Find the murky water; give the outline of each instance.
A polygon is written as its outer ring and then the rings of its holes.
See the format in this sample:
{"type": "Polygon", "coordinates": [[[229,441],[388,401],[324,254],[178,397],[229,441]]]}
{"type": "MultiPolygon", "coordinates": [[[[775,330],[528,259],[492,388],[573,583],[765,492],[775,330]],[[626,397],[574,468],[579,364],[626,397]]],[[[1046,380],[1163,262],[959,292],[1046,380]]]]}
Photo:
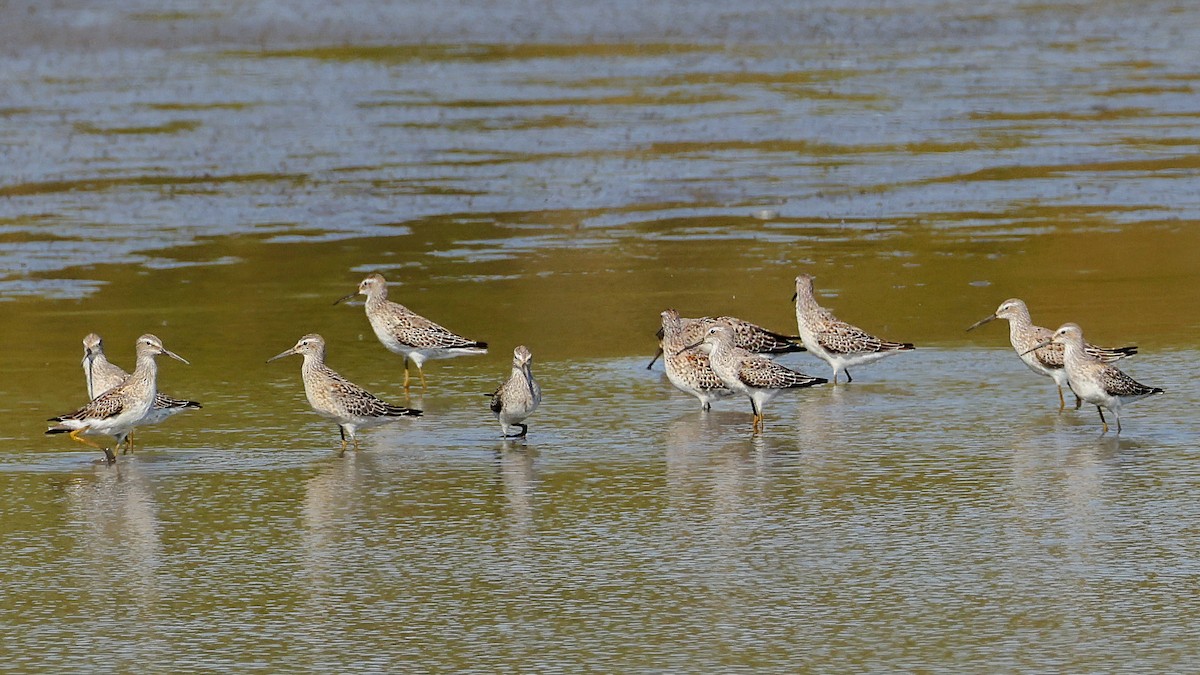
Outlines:
{"type": "MultiPolygon", "coordinates": [[[[462,670],[1087,671],[1186,670],[1200,646],[1190,627],[1200,616],[1194,371],[1200,366],[1200,216],[1195,45],[1200,9],[1186,3],[884,3],[595,4],[459,3],[455,12],[408,3],[176,3],[9,3],[0,8],[0,340],[0,660],[18,670],[462,670]],[[738,315],[790,332],[792,277],[815,273],[820,296],[844,318],[923,348],[856,372],[854,384],[783,395],[768,406],[766,433],[752,437],[747,403],[729,400],[707,414],[646,365],[659,310],[738,315]],[[309,331],[326,335],[331,366],[384,397],[402,402],[400,361],[377,344],[359,307],[331,304],[374,270],[390,277],[395,299],[493,347],[491,355],[428,363],[429,391],[411,396],[427,417],[362,433],[363,450],[337,456],[337,429],[306,410],[297,360],[263,363],[309,331]],[[63,437],[42,437],[43,419],[83,403],[80,338],[99,331],[114,362],[131,367],[133,338],[149,330],[194,364],[162,363],[161,388],[206,406],[138,434],[143,449],[107,468],[63,437]],[[1141,345],[1127,371],[1169,393],[1126,409],[1124,434],[1101,436],[1095,410],[1058,412],[1053,384],[1028,372],[1008,349],[1003,326],[962,332],[1009,296],[1023,297],[1043,325],[1077,320],[1096,343],[1141,345]],[[519,342],[530,346],[546,398],[526,443],[504,443],[485,405],[519,342]]],[[[812,374],[828,374],[810,356],[784,360],[812,374]]]]}

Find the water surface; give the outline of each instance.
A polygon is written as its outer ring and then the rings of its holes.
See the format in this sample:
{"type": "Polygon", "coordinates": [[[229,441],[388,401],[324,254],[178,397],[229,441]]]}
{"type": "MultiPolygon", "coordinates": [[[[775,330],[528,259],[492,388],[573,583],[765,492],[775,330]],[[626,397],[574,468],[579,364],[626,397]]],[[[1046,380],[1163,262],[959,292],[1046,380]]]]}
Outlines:
{"type": "MultiPolygon", "coordinates": [[[[1195,455],[1200,286],[1194,43],[1200,12],[1185,2],[1050,4],[1018,2],[742,3],[736,8],[667,2],[564,6],[460,2],[454,12],[390,3],[179,3],[9,4],[0,10],[0,311],[0,545],[0,656],[16,670],[632,670],[892,671],[1105,670],[1160,672],[1186,668],[1197,650],[1195,455]],[[780,331],[793,331],[792,278],[814,273],[820,298],[847,320],[921,348],[856,372],[854,384],[785,394],[768,406],[766,433],[751,435],[748,403],[728,400],[706,414],[647,363],[660,310],[743,316],[780,331]],[[404,402],[400,359],[378,345],[359,306],[331,305],[375,270],[392,280],[392,298],[494,348],[489,355],[427,364],[430,389],[407,398],[427,416],[362,433],[363,449],[339,456],[336,428],[306,410],[296,359],[264,363],[309,331],[325,335],[332,367],[391,401],[404,402]],[[130,368],[135,336],[152,331],[193,364],[162,363],[161,388],[206,406],[138,434],[142,449],[109,467],[64,437],[42,437],[43,419],[83,403],[80,338],[101,332],[114,362],[130,368]],[[1002,324],[963,332],[1009,296],[1023,297],[1043,325],[1077,321],[1096,343],[1140,345],[1127,371],[1169,393],[1126,409],[1123,435],[1101,435],[1095,410],[1057,412],[1053,383],[1029,373],[1008,348],[1002,324]],[[504,442],[485,405],[518,343],[529,344],[547,397],[525,442],[504,442]]],[[[827,375],[811,356],[790,355],[787,365],[827,375]]]]}

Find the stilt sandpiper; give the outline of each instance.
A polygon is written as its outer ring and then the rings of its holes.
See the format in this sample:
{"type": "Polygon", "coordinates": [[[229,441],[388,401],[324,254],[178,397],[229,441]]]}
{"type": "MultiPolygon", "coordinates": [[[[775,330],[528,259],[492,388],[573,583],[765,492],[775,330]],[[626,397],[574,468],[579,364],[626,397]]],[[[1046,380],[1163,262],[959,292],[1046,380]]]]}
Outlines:
{"type": "MultiPolygon", "coordinates": [[[[664,369],[671,384],[678,389],[699,399],[703,410],[709,410],[713,402],[734,395],[734,391],[725,386],[712,369],[708,355],[698,350],[688,350],[687,346],[704,339],[703,331],[689,336],[676,310],[668,309],[660,314],[662,323],[660,351],[664,354],[664,369]]],[[[698,320],[688,326],[699,326],[698,320]]]]}
{"type": "MultiPolygon", "coordinates": [[[[1063,346],[1053,342],[1040,349],[1032,350],[1035,345],[1048,341],[1053,337],[1054,332],[1046,328],[1032,324],[1030,313],[1025,303],[1021,299],[1012,298],[1004,301],[992,315],[980,320],[966,330],[970,331],[996,319],[1004,319],[1009,322],[1010,342],[1022,361],[1033,372],[1052,378],[1057,386],[1061,411],[1066,408],[1062,387],[1069,387],[1067,374],[1063,366],[1063,346]]],[[[1085,343],[1083,350],[1107,364],[1137,354],[1137,346],[1104,348],[1085,343]]],[[[1076,410],[1081,406],[1082,399],[1076,394],[1076,410]]]]}
{"type": "MultiPolygon", "coordinates": [[[[89,398],[93,399],[123,382],[128,377],[128,373],[108,360],[105,353],[101,337],[94,333],[90,333],[83,339],[84,353],[82,364],[87,384],[89,398]]],[[[194,401],[177,399],[157,392],[151,410],[138,426],[155,424],[187,409],[202,408],[201,403],[194,401]]]]}
{"type": "Polygon", "coordinates": [[[527,424],[521,423],[535,411],[542,399],[542,391],[532,374],[531,369],[532,355],[526,346],[520,345],[514,349],[511,375],[492,395],[490,408],[502,427],[502,433],[505,438],[520,438],[525,436],[528,430],[527,424]],[[519,433],[509,434],[510,427],[519,427],[519,433]]]}
{"type": "Polygon", "coordinates": [[[81,435],[107,435],[115,437],[117,449],[124,442],[133,428],[144,421],[150,413],[157,393],[157,365],[154,357],[164,354],[188,364],[185,359],[166,349],[158,337],[148,334],[138,338],[136,345],[137,360],[134,372],[116,387],[108,390],[75,412],[49,419],[58,423],[47,430],[46,434],[67,433],[74,440],[103,450],[107,461],[111,463],[116,460],[113,451],[86,439],[81,435]]]}
{"type": "Polygon", "coordinates": [[[345,451],[348,443],[353,441],[354,449],[359,449],[355,431],[381,425],[405,417],[421,416],[422,411],[389,404],[344,378],[325,364],[326,343],[319,334],[309,334],[304,336],[291,348],[269,359],[267,363],[296,353],[304,357],[301,370],[306,396],[312,408],[318,415],[337,422],[341,436],[341,451],[345,451]]]}
{"type": "MultiPolygon", "coordinates": [[[[680,325],[680,339],[686,344],[702,340],[707,329],[719,321],[734,327],[735,345],[752,352],[772,356],[780,354],[806,351],[798,336],[789,336],[771,331],[744,320],[729,316],[690,318],[681,318],[676,311],[675,315],[680,325]]],[[[651,362],[645,367],[649,370],[663,353],[664,328],[660,328],[656,335],[660,342],[660,346],[651,362]]]]}
{"type": "Polygon", "coordinates": [[[687,349],[702,349],[708,353],[712,369],[727,388],[744,395],[750,399],[754,416],[754,431],[762,431],[764,424],[764,405],[785,389],[801,388],[826,383],[827,379],[805,375],[785,367],[759,354],[755,354],[735,346],[734,329],[726,324],[716,324],[708,329],[703,341],[689,345],[687,349]]]}
{"type": "Polygon", "coordinates": [[[449,358],[466,354],[483,354],[487,352],[487,343],[467,339],[413,312],[404,306],[388,300],[387,282],[382,275],[374,274],[367,277],[360,283],[358,291],[337,300],[334,305],[360,294],[367,296],[365,307],[366,314],[377,337],[387,349],[404,357],[405,373],[404,386],[407,390],[409,386],[408,361],[412,361],[417,366],[423,389],[426,385],[422,367],[426,360],[449,358]]]}
{"type": "Polygon", "coordinates": [[[914,349],[914,344],[885,341],[836,318],[829,310],[820,306],[814,296],[812,275],[801,275],[796,278],[795,302],[798,326],[803,344],[810,352],[828,363],[833,369],[833,383],[837,384],[838,374],[844,370],[848,382],[853,382],[848,367],[866,364],[897,353],[914,349]]]}
{"type": "Polygon", "coordinates": [[[1038,343],[1030,351],[1041,350],[1053,344],[1061,345],[1064,349],[1063,361],[1070,388],[1083,400],[1097,407],[1103,426],[1103,433],[1107,433],[1108,426],[1103,414],[1103,408],[1108,408],[1116,417],[1118,435],[1121,431],[1120,411],[1123,405],[1157,394],[1164,393],[1163,389],[1140,384],[1115,366],[1101,360],[1086,350],[1082,330],[1077,324],[1068,323],[1061,326],[1050,339],[1038,343]]]}

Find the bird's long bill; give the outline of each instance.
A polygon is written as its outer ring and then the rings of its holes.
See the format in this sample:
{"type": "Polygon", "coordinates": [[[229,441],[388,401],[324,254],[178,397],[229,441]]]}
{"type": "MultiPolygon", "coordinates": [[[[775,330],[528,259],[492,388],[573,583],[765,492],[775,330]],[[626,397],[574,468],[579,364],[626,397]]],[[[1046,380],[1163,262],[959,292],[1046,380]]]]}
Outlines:
{"type": "Polygon", "coordinates": [[[646,367],[647,371],[648,370],[652,369],[653,364],[664,354],[664,349],[661,347],[657,350],[655,355],[646,367]]]}
{"type": "Polygon", "coordinates": [[[995,314],[989,316],[976,322],[966,329],[966,331],[970,331],[974,329],[990,322],[998,318],[995,314]]]}
{"type": "Polygon", "coordinates": [[[798,297],[798,292],[794,292],[792,296],[790,302],[795,303],[798,297]]]}
{"type": "Polygon", "coordinates": [[[184,363],[190,365],[189,361],[171,351],[164,348],[163,353],[166,355],[184,363]]]}
{"type": "Polygon", "coordinates": [[[333,303],[335,305],[345,301],[356,297],[360,293],[356,292],[352,293],[340,298],[333,303]]]}
{"type": "Polygon", "coordinates": [[[293,347],[267,360],[266,362],[269,363],[287,356],[291,355],[295,353],[295,348],[293,347]]]}
{"type": "Polygon", "coordinates": [[[95,399],[95,393],[93,389],[94,377],[94,363],[95,355],[89,351],[86,356],[87,366],[87,378],[86,376],[89,392],[88,390],[89,399],[95,399]]]}
{"type": "Polygon", "coordinates": [[[685,347],[681,349],[679,353],[681,353],[684,351],[689,351],[698,348],[704,344],[704,340],[695,343],[691,345],[685,347]]]}
{"type": "Polygon", "coordinates": [[[1047,346],[1053,343],[1053,339],[1049,339],[1051,340],[1046,340],[1036,345],[1030,349],[1026,351],[1021,353],[1020,356],[1023,356],[1037,350],[1047,346]]]}

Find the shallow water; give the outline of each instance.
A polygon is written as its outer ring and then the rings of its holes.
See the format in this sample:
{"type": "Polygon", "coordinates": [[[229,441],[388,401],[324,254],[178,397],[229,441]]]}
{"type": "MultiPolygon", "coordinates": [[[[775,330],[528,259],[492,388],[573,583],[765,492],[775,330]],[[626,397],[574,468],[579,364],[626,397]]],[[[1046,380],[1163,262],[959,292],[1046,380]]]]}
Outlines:
{"type": "MultiPolygon", "coordinates": [[[[0,11],[0,285],[0,491],[0,659],[17,669],[328,670],[811,670],[1180,670],[1197,651],[1195,455],[1200,286],[1194,40],[1200,11],[1185,3],[1054,5],[1020,3],[742,3],[735,9],[668,3],[561,6],[461,2],[457,12],[366,3],[180,3],[149,5],[6,4],[0,11]],[[815,273],[819,297],[845,319],[922,348],[855,372],[854,384],[785,394],[768,405],[766,433],[753,436],[746,402],[726,401],[707,414],[646,365],[659,310],[738,315],[790,333],[792,278],[815,273]],[[427,363],[430,389],[408,399],[427,416],[362,433],[363,449],[338,456],[336,429],[306,409],[296,359],[264,363],[311,330],[328,338],[330,365],[389,400],[404,401],[399,361],[374,340],[360,306],[331,305],[374,270],[393,281],[392,298],[493,347],[490,355],[427,363]],[[104,335],[112,360],[129,368],[134,337],[152,331],[193,364],[161,363],[161,388],[206,406],[136,434],[142,448],[109,468],[62,437],[42,437],[43,419],[83,403],[80,338],[91,330],[104,335]],[[1096,410],[1058,412],[1054,386],[1017,362],[1001,324],[963,332],[1009,296],[1024,297],[1040,324],[1078,321],[1095,343],[1140,345],[1127,371],[1168,394],[1127,408],[1123,435],[1101,435],[1096,410]],[[485,405],[518,342],[530,345],[546,397],[525,443],[503,441],[485,405]]],[[[808,355],[782,360],[813,375],[828,372],[808,355]]]]}

